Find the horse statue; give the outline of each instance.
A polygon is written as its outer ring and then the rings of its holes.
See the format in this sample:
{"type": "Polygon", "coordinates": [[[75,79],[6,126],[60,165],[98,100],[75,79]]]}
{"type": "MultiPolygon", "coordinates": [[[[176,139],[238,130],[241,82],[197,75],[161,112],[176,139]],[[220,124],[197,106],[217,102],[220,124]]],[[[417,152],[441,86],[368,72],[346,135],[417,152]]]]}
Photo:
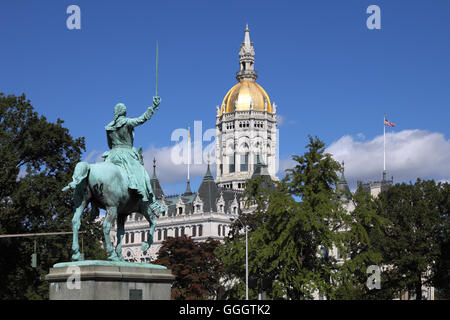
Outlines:
{"type": "Polygon", "coordinates": [[[141,248],[144,253],[149,249],[153,241],[153,236],[156,225],[156,217],[159,217],[159,213],[167,210],[167,206],[162,207],[156,200],[152,191],[148,174],[143,166],[142,149],[138,152],[133,146],[134,135],[133,131],[135,127],[147,121],[158,108],[160,101],[160,97],[154,97],[152,106],[142,115],[136,118],[127,118],[125,105],[118,103],[114,110],[115,119],[105,127],[107,132],[108,144],[111,150],[103,155],[105,161],[92,164],[85,162],[79,162],[75,167],[72,181],[61,191],[74,190],[74,202],[75,210],[72,222],[73,237],[72,250],[72,261],[78,261],[82,258],[79,249],[78,233],[81,222],[81,215],[89,203],[91,204],[92,215],[98,215],[100,208],[106,210],[106,214],[103,224],[103,232],[108,259],[114,261],[124,261],[121,248],[122,240],[125,233],[124,226],[127,216],[134,212],[138,212],[144,216],[150,225],[146,242],[143,242],[141,248]],[[110,237],[111,226],[115,220],[117,224],[117,241],[115,249],[112,245],[110,237]]]}

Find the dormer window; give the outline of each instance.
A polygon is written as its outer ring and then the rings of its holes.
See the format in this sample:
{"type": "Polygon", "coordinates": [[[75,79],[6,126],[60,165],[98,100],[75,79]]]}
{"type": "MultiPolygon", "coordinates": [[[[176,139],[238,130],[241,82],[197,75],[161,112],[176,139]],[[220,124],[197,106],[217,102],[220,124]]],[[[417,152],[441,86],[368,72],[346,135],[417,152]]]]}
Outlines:
{"type": "Polygon", "coordinates": [[[194,209],[194,213],[202,213],[203,211],[203,202],[197,192],[197,194],[193,203],[194,209]]]}
{"type": "Polygon", "coordinates": [[[185,205],[180,195],[178,198],[178,201],[176,205],[176,215],[179,216],[185,214],[186,210],[185,209],[185,205]]]}
{"type": "Polygon", "coordinates": [[[220,196],[216,203],[217,209],[218,212],[220,213],[224,213],[225,209],[225,202],[223,197],[223,193],[221,192],[220,196]]]}

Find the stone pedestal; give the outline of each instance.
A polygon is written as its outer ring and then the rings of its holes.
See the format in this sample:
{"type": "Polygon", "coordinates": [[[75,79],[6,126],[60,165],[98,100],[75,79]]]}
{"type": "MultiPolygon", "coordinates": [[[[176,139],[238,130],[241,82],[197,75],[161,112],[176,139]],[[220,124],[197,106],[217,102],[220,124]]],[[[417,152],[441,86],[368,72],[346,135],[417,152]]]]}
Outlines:
{"type": "Polygon", "coordinates": [[[171,297],[171,287],[175,278],[168,269],[163,266],[148,264],[141,264],[125,262],[115,262],[95,260],[96,261],[87,261],[60,263],[54,265],[46,277],[50,284],[50,300],[169,300],[171,297]]]}

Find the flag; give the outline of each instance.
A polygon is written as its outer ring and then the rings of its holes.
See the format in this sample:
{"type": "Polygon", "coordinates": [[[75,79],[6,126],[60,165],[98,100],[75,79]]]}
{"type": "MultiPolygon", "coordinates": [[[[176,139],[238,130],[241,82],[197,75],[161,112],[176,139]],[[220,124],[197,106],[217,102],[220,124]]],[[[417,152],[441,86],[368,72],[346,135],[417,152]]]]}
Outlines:
{"type": "Polygon", "coordinates": [[[395,127],[396,125],[393,123],[389,121],[388,121],[385,117],[384,122],[385,127],[386,125],[391,127],[395,127]]]}

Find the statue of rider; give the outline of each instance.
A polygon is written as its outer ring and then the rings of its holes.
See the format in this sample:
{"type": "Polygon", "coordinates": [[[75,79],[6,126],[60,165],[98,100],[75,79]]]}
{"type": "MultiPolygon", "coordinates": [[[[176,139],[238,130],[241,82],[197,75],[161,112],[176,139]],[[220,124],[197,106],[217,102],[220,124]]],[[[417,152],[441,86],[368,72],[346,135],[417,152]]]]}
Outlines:
{"type": "Polygon", "coordinates": [[[140,116],[136,118],[126,118],[126,112],[127,110],[125,105],[121,103],[117,104],[114,109],[114,120],[105,126],[107,136],[107,140],[110,151],[103,154],[104,162],[111,162],[121,167],[125,170],[128,180],[128,188],[136,191],[138,195],[142,197],[142,201],[152,208],[152,204],[156,205],[156,199],[153,194],[149,176],[143,165],[142,149],[138,151],[133,147],[134,135],[134,128],[143,124],[151,118],[154,112],[158,109],[161,99],[158,95],[153,98],[153,104],[140,116]]]}

